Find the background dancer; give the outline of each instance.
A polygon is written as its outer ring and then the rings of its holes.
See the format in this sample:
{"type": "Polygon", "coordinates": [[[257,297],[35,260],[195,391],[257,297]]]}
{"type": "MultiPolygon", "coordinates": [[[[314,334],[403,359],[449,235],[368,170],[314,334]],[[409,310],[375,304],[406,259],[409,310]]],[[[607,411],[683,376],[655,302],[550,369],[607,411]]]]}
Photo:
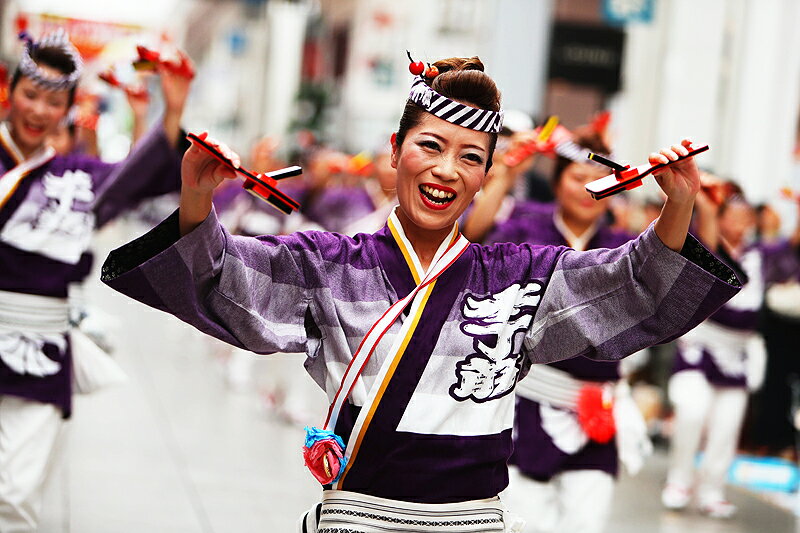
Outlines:
{"type": "Polygon", "coordinates": [[[84,278],[90,272],[91,256],[86,252],[94,229],[143,199],[175,190],[179,184],[179,124],[190,81],[162,72],[162,85],[167,104],[163,122],[142,140],[123,163],[109,164],[81,155],[60,156],[45,142],[67,115],[73,103],[82,63],[80,56],[63,33],[55,33],[36,43],[28,39],[10,86],[10,108],[7,122],[0,124],[0,259],[3,270],[0,280],[0,531],[31,531],[36,530],[42,490],[64,418],[71,416],[72,356],[68,334],[68,285],[84,278]]]}
{"type": "Polygon", "coordinates": [[[699,238],[739,273],[739,278],[746,281],[743,290],[706,321],[678,341],[678,349],[672,376],[669,383],[669,398],[674,406],[675,416],[670,455],[670,465],[666,485],[662,493],[662,502],[667,509],[681,510],[687,507],[694,497],[701,511],[714,518],[730,518],[736,511],[736,507],[726,499],[724,491],[728,470],[736,454],[741,426],[748,399],[748,386],[755,390],[763,379],[766,353],[763,340],[757,332],[758,316],[763,303],[766,283],[782,281],[797,277],[800,272],[797,247],[800,242],[800,225],[789,240],[771,244],[751,243],[748,238],[755,226],[755,212],[735,186],[727,184],[734,192],[719,205],[708,192],[700,192],[697,201],[697,225],[699,238]],[[702,449],[704,456],[697,475],[694,468],[697,452],[702,449]],[[705,435],[705,446],[700,446],[705,435]]]}
{"type": "MultiPolygon", "coordinates": [[[[602,531],[608,519],[618,467],[619,443],[624,443],[629,471],[638,471],[649,446],[643,419],[630,396],[626,382],[621,380],[620,362],[594,361],[583,356],[546,365],[535,365],[516,388],[517,401],[514,428],[514,449],[510,485],[503,495],[506,503],[526,518],[526,531],[535,532],[566,531],[578,533],[602,531]],[[588,390],[601,388],[614,406],[604,409],[602,395],[595,396],[593,409],[625,434],[617,436],[612,428],[605,426],[603,436],[587,430],[579,412],[579,397],[588,390]]],[[[583,134],[570,140],[582,149],[580,161],[557,156],[554,176],[551,181],[556,200],[554,205],[528,201],[517,207],[509,219],[496,225],[489,233],[486,243],[504,242],[567,246],[579,251],[620,246],[634,238],[631,234],[613,230],[607,220],[610,199],[595,201],[585,190],[586,183],[607,175],[609,169],[586,158],[585,150],[608,156],[611,151],[598,132],[582,127],[583,134]]],[[[476,201],[476,212],[483,211],[483,203],[497,204],[493,197],[513,188],[516,174],[500,163],[495,171],[494,179],[505,185],[488,189],[476,201]]]]}

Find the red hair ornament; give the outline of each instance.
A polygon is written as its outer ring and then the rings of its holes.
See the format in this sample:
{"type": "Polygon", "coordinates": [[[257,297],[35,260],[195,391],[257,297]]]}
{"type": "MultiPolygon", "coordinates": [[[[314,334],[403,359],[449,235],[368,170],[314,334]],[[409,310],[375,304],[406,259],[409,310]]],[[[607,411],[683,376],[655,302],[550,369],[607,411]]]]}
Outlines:
{"type": "Polygon", "coordinates": [[[406,51],[410,62],[409,66],[409,70],[411,74],[417,76],[422,75],[426,68],[424,63],[420,61],[415,62],[411,56],[409,51],[407,49],[406,51]]]}
{"type": "Polygon", "coordinates": [[[410,62],[409,66],[409,70],[412,75],[419,76],[429,79],[436,77],[440,73],[437,67],[428,63],[427,68],[422,61],[414,61],[408,50],[406,52],[410,62]]]}

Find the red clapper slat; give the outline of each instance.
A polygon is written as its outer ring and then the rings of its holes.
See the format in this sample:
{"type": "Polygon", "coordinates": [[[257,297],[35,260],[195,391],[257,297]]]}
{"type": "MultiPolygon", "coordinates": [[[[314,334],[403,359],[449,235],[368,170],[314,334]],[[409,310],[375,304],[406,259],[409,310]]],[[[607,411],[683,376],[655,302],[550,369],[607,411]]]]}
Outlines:
{"type": "Polygon", "coordinates": [[[235,168],[231,161],[215,148],[193,133],[188,133],[187,138],[195,143],[201,148],[227,166],[245,177],[243,188],[255,196],[265,201],[282,212],[288,214],[299,209],[300,205],[297,201],[277,189],[276,185],[278,180],[302,174],[302,168],[298,166],[289,167],[264,174],[258,174],[241,167],[235,168]]]}
{"type": "Polygon", "coordinates": [[[598,200],[604,198],[617,194],[624,191],[633,189],[642,185],[642,179],[651,174],[674,163],[681,161],[699,154],[708,150],[709,145],[704,145],[696,148],[692,148],[686,156],[681,156],[676,160],[666,164],[650,165],[648,164],[633,168],[625,168],[621,170],[615,170],[615,172],[609,175],[589,183],[585,187],[592,197],[598,200]]]}

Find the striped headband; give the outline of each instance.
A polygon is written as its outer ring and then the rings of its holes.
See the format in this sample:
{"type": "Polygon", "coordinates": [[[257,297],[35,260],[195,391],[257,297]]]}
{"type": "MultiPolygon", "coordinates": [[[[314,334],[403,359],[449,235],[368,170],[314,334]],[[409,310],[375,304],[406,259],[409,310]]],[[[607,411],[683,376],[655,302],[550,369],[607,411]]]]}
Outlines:
{"type": "Polygon", "coordinates": [[[497,112],[475,108],[452,100],[440,94],[431,88],[422,77],[418,76],[413,83],[409,97],[410,100],[421,107],[426,111],[442,119],[457,125],[478,131],[493,133],[497,133],[501,130],[503,121],[503,110],[497,112]]]}
{"type": "Polygon", "coordinates": [[[80,55],[70,41],[62,28],[48,35],[36,43],[27,32],[21,32],[18,37],[25,42],[19,65],[19,69],[22,74],[30,79],[38,86],[51,90],[58,90],[71,89],[77,85],[82,70],[83,62],[80,55]],[[42,70],[32,57],[32,52],[38,48],[52,48],[59,49],[65,53],[73,63],[74,69],[71,73],[58,76],[54,76],[42,70]]]}

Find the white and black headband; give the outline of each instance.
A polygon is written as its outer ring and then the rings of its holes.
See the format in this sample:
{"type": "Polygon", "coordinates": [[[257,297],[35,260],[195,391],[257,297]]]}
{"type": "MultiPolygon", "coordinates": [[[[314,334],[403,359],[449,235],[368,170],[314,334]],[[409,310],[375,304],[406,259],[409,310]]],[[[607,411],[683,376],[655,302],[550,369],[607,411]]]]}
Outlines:
{"type": "Polygon", "coordinates": [[[503,121],[503,111],[494,111],[475,108],[455,101],[438,93],[430,87],[422,77],[417,77],[412,85],[409,99],[426,111],[442,119],[457,125],[478,131],[493,133],[497,133],[501,130],[503,121]]]}
{"type": "Polygon", "coordinates": [[[71,89],[77,85],[82,70],[83,62],[79,53],[69,40],[68,36],[63,29],[59,29],[44,37],[38,42],[34,42],[31,36],[26,32],[21,32],[19,36],[25,43],[19,65],[19,69],[22,74],[30,79],[38,86],[52,90],[58,90],[71,89]],[[62,50],[73,63],[74,69],[68,74],[54,76],[42,70],[33,58],[32,53],[39,48],[50,48],[62,50]]]}

